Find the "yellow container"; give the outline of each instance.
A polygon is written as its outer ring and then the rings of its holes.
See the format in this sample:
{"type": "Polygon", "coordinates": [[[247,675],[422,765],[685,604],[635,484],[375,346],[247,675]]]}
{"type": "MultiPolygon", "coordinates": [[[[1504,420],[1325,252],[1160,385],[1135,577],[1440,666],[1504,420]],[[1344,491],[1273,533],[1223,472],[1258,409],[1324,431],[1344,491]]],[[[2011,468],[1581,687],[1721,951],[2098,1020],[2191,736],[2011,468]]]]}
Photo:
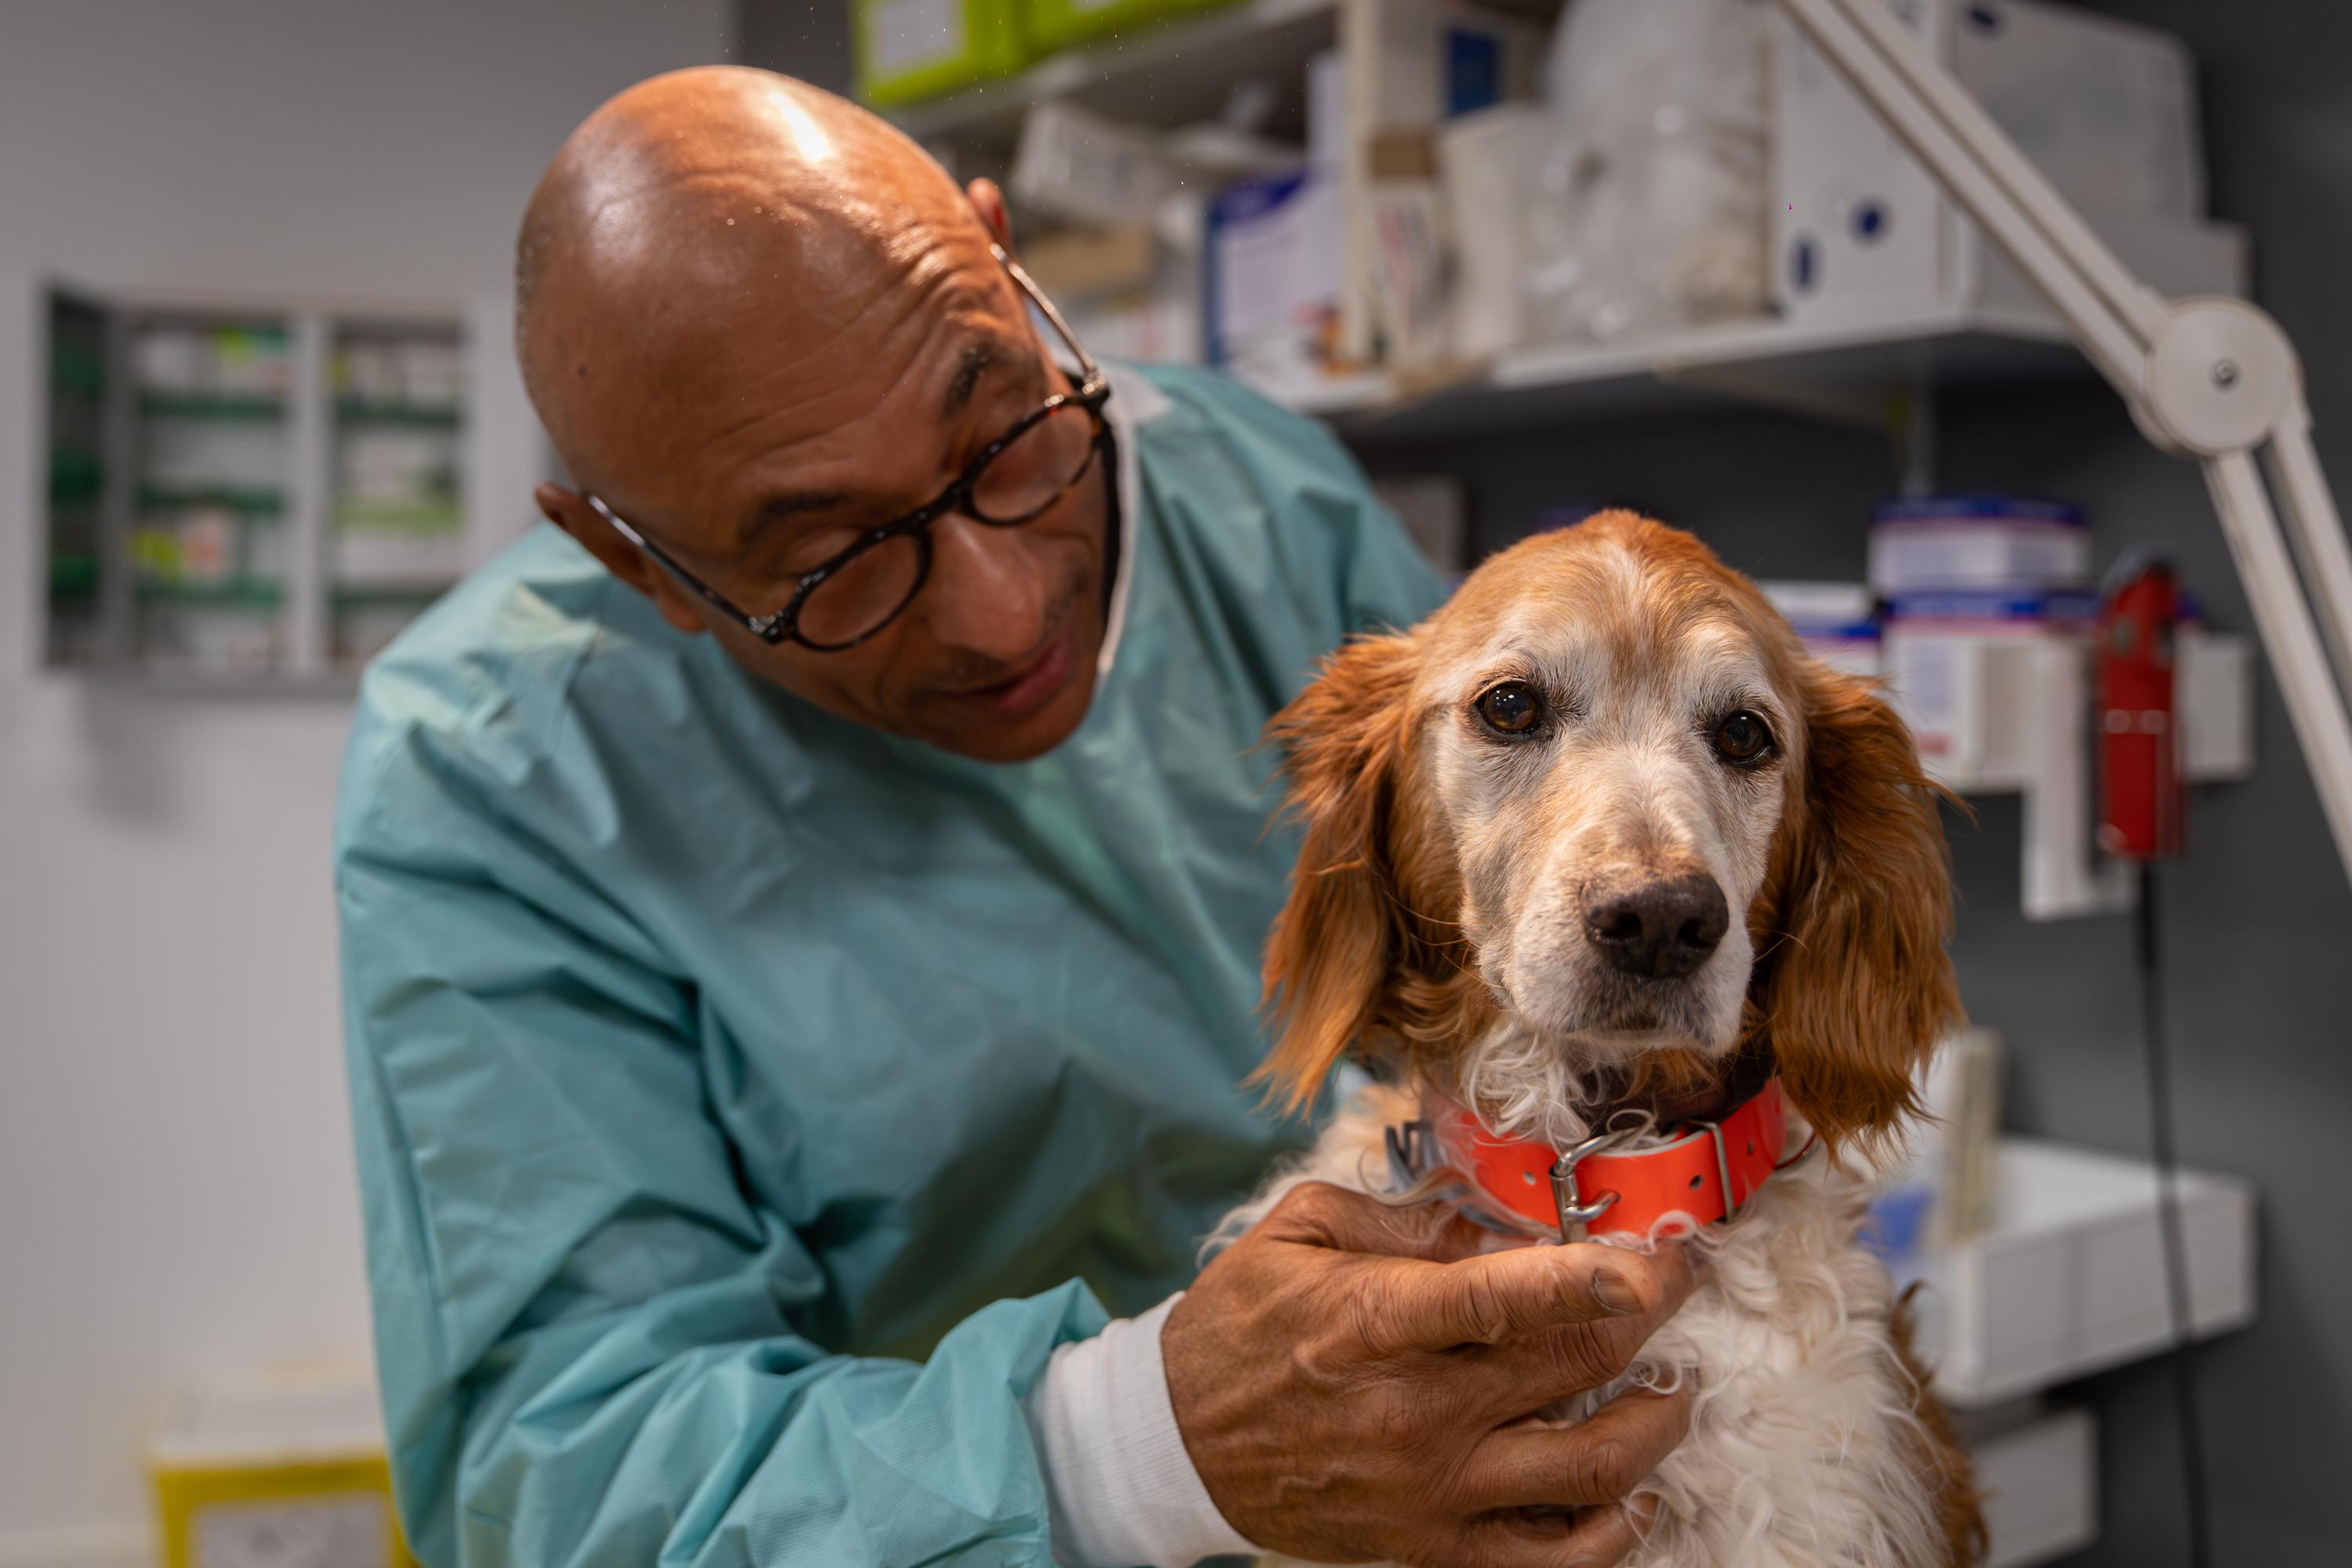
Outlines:
{"type": "Polygon", "coordinates": [[[361,1370],[340,1368],[272,1371],[192,1383],[173,1392],[150,1439],[148,1459],[163,1568],[415,1568],[398,1531],[373,1383],[361,1370]]]}
{"type": "Polygon", "coordinates": [[[900,106],[1019,71],[1032,60],[1021,0],[854,0],[854,39],[857,96],[877,109],[900,106]]]}
{"type": "Polygon", "coordinates": [[[1175,18],[1232,3],[1235,0],[1025,0],[1029,35],[1041,51],[1057,50],[1109,36],[1148,28],[1175,18]]]}

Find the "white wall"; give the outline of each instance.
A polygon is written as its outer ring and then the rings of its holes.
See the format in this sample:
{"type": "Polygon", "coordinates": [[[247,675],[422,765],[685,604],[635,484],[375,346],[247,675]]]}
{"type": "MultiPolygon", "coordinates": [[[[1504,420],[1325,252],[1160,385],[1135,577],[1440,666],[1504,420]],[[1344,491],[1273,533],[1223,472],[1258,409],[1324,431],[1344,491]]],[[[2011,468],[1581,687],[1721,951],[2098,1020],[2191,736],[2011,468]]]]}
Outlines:
{"type": "MultiPolygon", "coordinates": [[[[138,1439],[158,1391],[181,1369],[286,1356],[364,1354],[366,1311],[341,1060],[327,833],[348,703],[321,700],[192,700],[57,678],[0,676],[0,1566],[134,1562],[144,1548],[138,1439]]],[[[732,20],[721,0],[412,0],[365,7],[326,0],[14,0],[0,6],[0,272],[50,271],[99,286],[174,286],[470,300],[504,289],[513,226],[538,171],[570,126],[610,92],[655,70],[725,58],[732,20]]],[[[21,543],[30,519],[0,514],[0,545],[21,543]]],[[[21,512],[22,476],[0,475],[0,504],[21,512]]]]}

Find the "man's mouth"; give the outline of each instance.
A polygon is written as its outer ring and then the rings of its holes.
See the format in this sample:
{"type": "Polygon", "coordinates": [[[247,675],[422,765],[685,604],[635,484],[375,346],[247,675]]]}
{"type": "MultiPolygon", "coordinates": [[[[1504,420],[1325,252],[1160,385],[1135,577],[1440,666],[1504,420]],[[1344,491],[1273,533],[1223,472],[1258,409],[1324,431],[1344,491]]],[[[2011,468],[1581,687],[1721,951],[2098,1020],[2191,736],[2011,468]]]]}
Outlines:
{"type": "Polygon", "coordinates": [[[1074,654],[1076,616],[1065,616],[1059,626],[1040,649],[1009,677],[990,685],[950,694],[955,701],[999,719],[1024,719],[1045,706],[1066,684],[1074,654]]]}

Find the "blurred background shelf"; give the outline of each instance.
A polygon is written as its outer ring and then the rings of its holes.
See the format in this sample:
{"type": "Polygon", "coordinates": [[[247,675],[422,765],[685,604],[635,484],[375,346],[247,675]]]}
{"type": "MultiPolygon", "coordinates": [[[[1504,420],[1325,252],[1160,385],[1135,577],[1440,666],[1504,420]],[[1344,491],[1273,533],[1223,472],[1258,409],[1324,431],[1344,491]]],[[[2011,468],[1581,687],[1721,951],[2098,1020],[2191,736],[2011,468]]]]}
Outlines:
{"type": "Polygon", "coordinates": [[[494,545],[476,520],[516,513],[513,449],[530,455],[536,427],[511,362],[507,307],[321,297],[270,298],[181,289],[100,291],[22,276],[0,279],[0,343],[23,347],[0,355],[0,416],[19,422],[46,458],[35,584],[43,664],[121,681],[153,677],[177,689],[350,689],[345,679],[494,545]]]}
{"type": "Polygon", "coordinates": [[[1528,431],[1558,422],[1667,415],[1731,399],[1773,405],[1844,424],[1884,426],[1906,399],[1948,388],[2090,378],[2095,373],[2053,321],[2035,313],[1956,307],[1843,321],[1758,320],[1707,326],[1617,345],[1534,349],[1506,355],[1486,369],[1417,394],[1404,393],[1394,376],[1369,372],[1293,387],[1260,387],[1291,407],[1328,419],[1350,440],[1403,440],[1528,431]]]}
{"type": "Polygon", "coordinates": [[[463,411],[457,405],[379,402],[345,398],[337,404],[337,418],[346,423],[388,425],[454,429],[463,423],[463,411]]]}
{"type": "Polygon", "coordinates": [[[1117,115],[1122,121],[1171,128],[1215,119],[1238,81],[1255,78],[1303,79],[1308,59],[1337,42],[1342,0],[1249,0],[1194,17],[1130,29],[1104,41],[1049,58],[1023,73],[891,112],[890,118],[916,140],[966,149],[1003,150],[1014,143],[1028,110],[1042,102],[1066,102],[1117,115]]]}
{"type": "Polygon", "coordinates": [[[408,531],[455,531],[463,526],[463,512],[455,506],[427,504],[411,505],[375,503],[347,503],[337,508],[335,520],[339,527],[408,531]]]}
{"type": "Polygon", "coordinates": [[[147,417],[239,422],[266,422],[282,419],[286,411],[284,400],[274,396],[226,395],[144,393],[139,398],[139,411],[147,417]]]}
{"type": "Polygon", "coordinates": [[[216,607],[274,608],[284,602],[286,592],[284,584],[264,580],[250,580],[211,583],[143,581],[135,586],[135,596],[142,602],[216,607]]]}
{"type": "Polygon", "coordinates": [[[142,484],[138,489],[137,504],[141,510],[180,510],[203,508],[216,508],[259,516],[272,516],[284,512],[287,499],[281,489],[261,487],[215,486],[179,487],[142,484]]]}

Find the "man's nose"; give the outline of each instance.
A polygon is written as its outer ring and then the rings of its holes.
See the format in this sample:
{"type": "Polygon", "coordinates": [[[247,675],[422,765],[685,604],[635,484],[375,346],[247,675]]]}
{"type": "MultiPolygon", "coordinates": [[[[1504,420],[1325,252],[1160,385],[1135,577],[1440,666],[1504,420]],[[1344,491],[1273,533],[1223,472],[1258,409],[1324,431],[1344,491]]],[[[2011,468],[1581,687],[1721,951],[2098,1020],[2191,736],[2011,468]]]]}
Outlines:
{"type": "Polygon", "coordinates": [[[934,568],[923,593],[925,618],[933,636],[945,645],[1011,661],[1033,651],[1044,632],[1049,591],[1042,564],[1018,529],[989,527],[960,513],[940,519],[933,527],[934,568]]]}
{"type": "Polygon", "coordinates": [[[1641,978],[1684,978],[1696,971],[1717,948],[1728,927],[1727,901],[1717,879],[1701,870],[1653,880],[1595,900],[1585,910],[1586,935],[1615,968],[1641,978]]]}

